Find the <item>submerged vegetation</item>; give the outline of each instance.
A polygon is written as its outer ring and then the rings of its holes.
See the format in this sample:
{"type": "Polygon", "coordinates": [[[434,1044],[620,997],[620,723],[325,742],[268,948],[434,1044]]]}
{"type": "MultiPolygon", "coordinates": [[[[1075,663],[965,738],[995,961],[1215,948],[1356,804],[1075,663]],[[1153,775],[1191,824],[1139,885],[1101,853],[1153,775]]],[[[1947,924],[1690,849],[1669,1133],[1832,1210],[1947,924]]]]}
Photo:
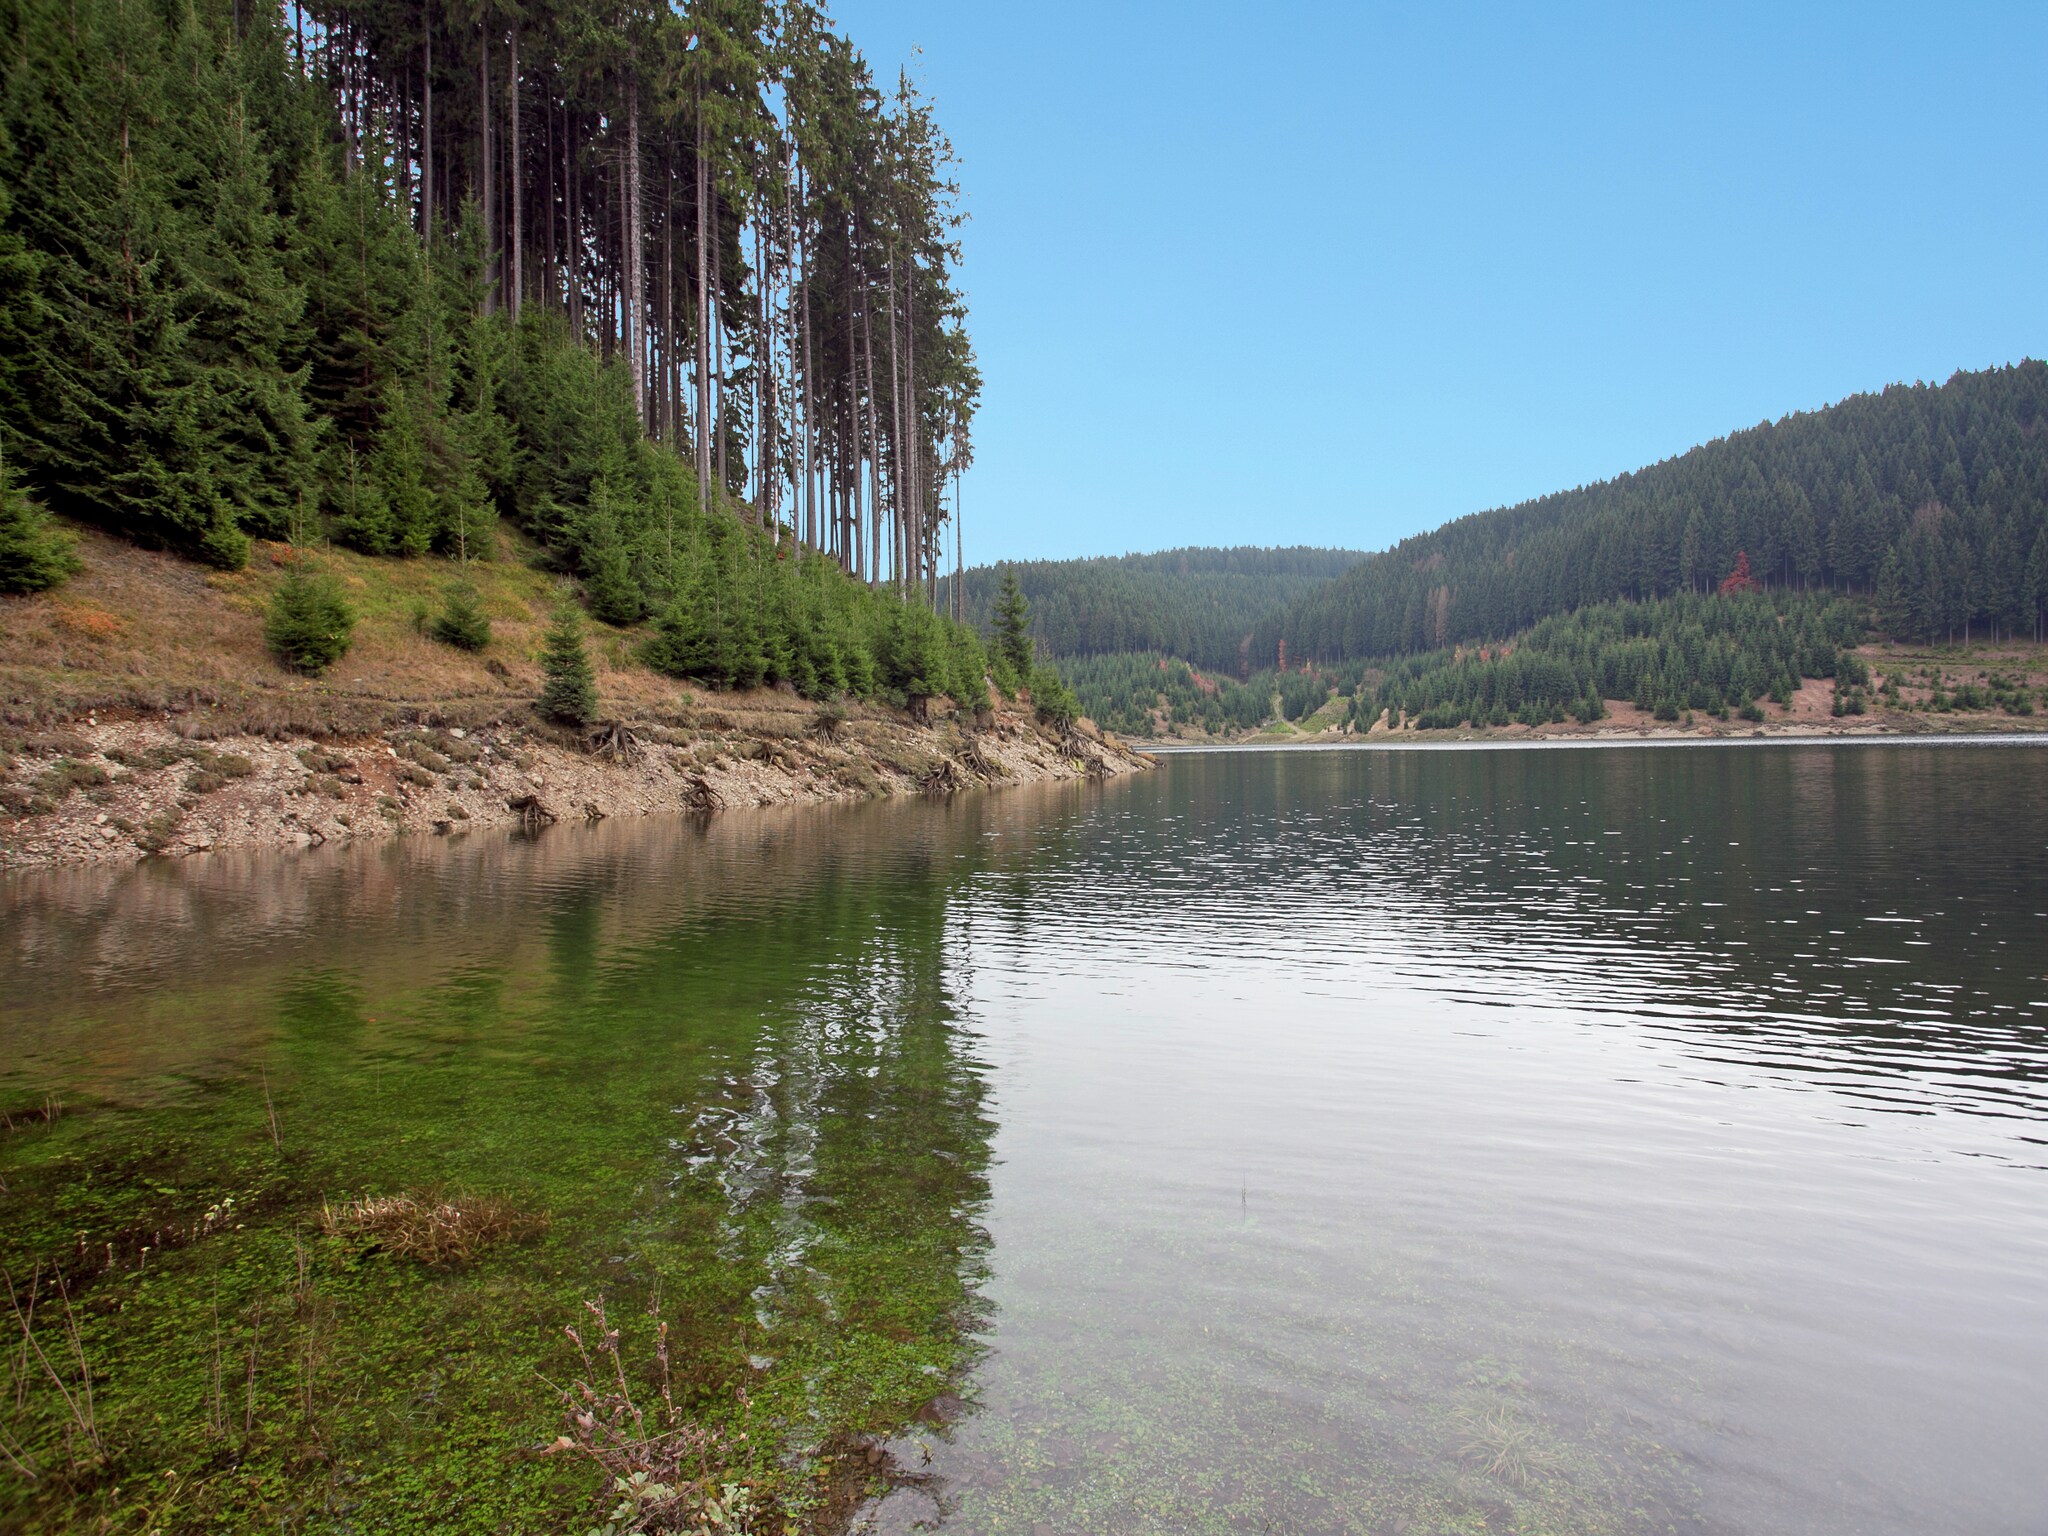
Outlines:
{"type": "MultiPolygon", "coordinates": [[[[864,1452],[951,1388],[972,1356],[987,1151],[980,1082],[944,1021],[940,905],[907,909],[879,888],[803,892],[795,923],[666,930],[620,949],[598,935],[631,913],[609,866],[565,866],[574,894],[540,920],[525,891],[493,886],[486,866],[453,870],[443,895],[497,914],[456,928],[465,949],[490,934],[483,968],[400,946],[382,957],[376,986],[340,971],[280,969],[237,1004],[213,994],[188,1018],[169,991],[147,1006],[188,1084],[167,1094],[8,1104],[0,1129],[0,1265],[13,1278],[0,1371],[0,1528],[266,1531],[347,1520],[384,1531],[584,1530],[630,1500],[649,1529],[690,1529],[716,1505],[732,1531],[818,1530],[885,1469],[864,1452]],[[873,1019],[839,973],[867,957],[876,931],[891,934],[892,1013],[873,1019]],[[214,1077],[205,1065],[222,1014],[270,1039],[247,1076],[214,1077]],[[789,1007],[791,977],[843,1002],[850,1033],[789,1007]],[[668,1004],[687,979],[692,1025],[679,1036],[668,1004]],[[625,1447],[607,1429],[632,1420],[625,1447]]],[[[331,915],[352,905],[339,887],[312,899],[331,915]]],[[[748,849],[749,881],[777,880],[748,849]]]]}
{"type": "Polygon", "coordinates": [[[469,1262],[496,1243],[545,1230],[547,1217],[525,1212],[499,1197],[424,1191],[344,1200],[337,1205],[322,1201],[320,1227],[327,1237],[362,1237],[388,1253],[434,1265],[469,1262]]]}

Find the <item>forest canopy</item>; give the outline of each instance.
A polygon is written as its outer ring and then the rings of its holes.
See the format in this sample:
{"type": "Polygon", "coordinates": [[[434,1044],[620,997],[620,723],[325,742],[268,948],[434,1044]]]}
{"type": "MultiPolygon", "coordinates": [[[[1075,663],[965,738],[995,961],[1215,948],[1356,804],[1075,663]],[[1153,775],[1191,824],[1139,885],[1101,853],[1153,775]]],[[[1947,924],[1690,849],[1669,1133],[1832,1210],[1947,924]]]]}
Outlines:
{"type": "MultiPolygon", "coordinates": [[[[1062,659],[1143,651],[1168,653],[1202,667],[1237,671],[1245,659],[1247,643],[1260,620],[1365,558],[1355,551],[1312,548],[1188,548],[1153,553],[1059,561],[1040,561],[968,569],[956,586],[964,599],[963,617],[985,627],[1006,572],[1014,575],[1033,608],[1037,640],[1051,656],[1062,659]]],[[[942,585],[942,601],[949,606],[956,584],[950,576],[942,585]]]]}
{"type": "Polygon", "coordinates": [[[1715,591],[1744,555],[1759,585],[1774,590],[1831,590],[1866,597],[1881,629],[1899,639],[1933,640],[2042,634],[2048,621],[2048,365],[2033,361],[1954,376],[1944,385],[1898,385],[1744,431],[1614,480],[1459,519],[1373,556],[1259,624],[1249,652],[1254,668],[1288,658],[1323,660],[1426,652],[1467,642],[1505,639],[1549,616],[1600,603],[1715,591]]]}
{"type": "Polygon", "coordinates": [[[907,75],[886,86],[810,0],[699,0],[685,9],[334,4],[286,10],[221,0],[0,0],[0,455],[33,504],[226,568],[246,561],[252,538],[331,539],[379,556],[489,558],[501,518],[528,533],[606,623],[662,622],[665,663],[725,682],[789,679],[809,689],[962,685],[979,646],[932,610],[946,555],[948,479],[967,462],[980,384],[954,274],[959,214],[948,143],[907,75]]]}

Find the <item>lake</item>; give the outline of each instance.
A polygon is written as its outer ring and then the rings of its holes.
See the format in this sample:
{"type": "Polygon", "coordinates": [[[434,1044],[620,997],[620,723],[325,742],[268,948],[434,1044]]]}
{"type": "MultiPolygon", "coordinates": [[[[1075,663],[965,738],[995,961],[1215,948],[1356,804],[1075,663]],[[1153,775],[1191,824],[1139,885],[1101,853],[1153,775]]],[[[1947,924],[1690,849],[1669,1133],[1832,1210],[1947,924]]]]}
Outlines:
{"type": "Polygon", "coordinates": [[[728,1464],[816,1522],[981,1533],[2037,1533],[2048,1512],[2048,744],[2023,742],[1187,753],[1133,779],[865,805],[19,875],[0,885],[0,1253],[14,1284],[61,1273],[37,1294],[44,1371],[15,1338],[0,1426],[36,1481],[0,1463],[0,1527],[50,1530],[155,1511],[161,1529],[585,1530],[600,1515],[594,1467],[550,1445],[601,1301],[646,1402],[657,1316],[669,1327],[677,1395],[722,1436],[728,1464]],[[322,1202],[416,1190],[495,1194],[523,1214],[519,1233],[464,1262],[429,1267],[322,1222],[322,1202]]]}

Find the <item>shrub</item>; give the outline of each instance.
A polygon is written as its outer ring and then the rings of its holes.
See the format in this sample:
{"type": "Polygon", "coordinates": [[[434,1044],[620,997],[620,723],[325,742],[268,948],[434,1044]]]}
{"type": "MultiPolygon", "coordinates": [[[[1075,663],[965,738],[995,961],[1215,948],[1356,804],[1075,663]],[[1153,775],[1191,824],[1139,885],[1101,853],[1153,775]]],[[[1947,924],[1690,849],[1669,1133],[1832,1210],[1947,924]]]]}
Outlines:
{"type": "Polygon", "coordinates": [[[466,580],[457,580],[445,591],[442,612],[432,620],[431,633],[436,640],[460,649],[475,652],[485,648],[491,639],[491,622],[483,612],[475,586],[466,580]]]}
{"type": "Polygon", "coordinates": [[[1032,675],[1031,688],[1032,698],[1040,721],[1061,730],[1067,729],[1079,715],[1079,705],[1075,694],[1054,669],[1040,666],[1032,675]]]}
{"type": "Polygon", "coordinates": [[[15,483],[9,465],[0,457],[0,592],[23,593],[47,590],[62,583],[80,569],[70,537],[53,523],[46,511],[15,483]]]}
{"type": "Polygon", "coordinates": [[[598,707],[592,668],[586,651],[581,613],[566,596],[558,605],[546,638],[542,659],[545,682],[538,706],[543,716],[560,723],[580,727],[596,718],[598,707]]]}
{"type": "Polygon", "coordinates": [[[345,654],[351,645],[356,616],[343,595],[338,581],[329,573],[312,569],[302,554],[296,551],[268,608],[265,625],[265,640],[278,659],[291,669],[316,675],[345,654]]]}

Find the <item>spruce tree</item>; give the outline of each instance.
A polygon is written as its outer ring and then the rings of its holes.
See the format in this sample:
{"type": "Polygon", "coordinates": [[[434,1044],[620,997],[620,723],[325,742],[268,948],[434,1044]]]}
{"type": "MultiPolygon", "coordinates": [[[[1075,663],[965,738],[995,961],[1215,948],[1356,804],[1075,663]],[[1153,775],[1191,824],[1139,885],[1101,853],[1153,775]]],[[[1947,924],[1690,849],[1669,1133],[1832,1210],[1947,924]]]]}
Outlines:
{"type": "Polygon", "coordinates": [[[1875,610],[1878,626],[1889,636],[1896,639],[1908,637],[1912,626],[1911,610],[1906,590],[1903,566],[1896,551],[1886,553],[1880,566],[1877,581],[1875,610]]]}
{"type": "Polygon", "coordinates": [[[557,605],[545,639],[542,661],[545,683],[537,706],[544,717],[562,724],[580,727],[588,724],[597,717],[598,704],[592,667],[586,651],[581,611],[565,593],[557,605]]]}
{"type": "Polygon", "coordinates": [[[289,338],[303,307],[303,292],[288,279],[284,257],[285,229],[273,207],[268,157],[246,108],[237,40],[189,8],[182,11],[170,44],[152,173],[178,190],[171,199],[177,233],[173,256],[188,282],[193,302],[187,344],[204,370],[202,429],[215,487],[241,529],[274,538],[286,534],[293,511],[313,482],[315,433],[303,394],[304,374],[287,362],[289,338]]]}
{"type": "Polygon", "coordinates": [[[294,670],[318,675],[350,649],[356,617],[333,574],[313,567],[304,549],[294,546],[282,580],[266,609],[265,640],[281,662],[294,670]]]}
{"type": "Polygon", "coordinates": [[[365,554],[391,555],[399,552],[398,528],[380,476],[372,472],[373,466],[351,443],[341,443],[332,455],[328,472],[330,491],[328,506],[334,539],[365,554]]]}
{"type": "Polygon", "coordinates": [[[1030,683],[1034,659],[1034,648],[1030,632],[1030,605],[1017,581],[1013,571],[1006,570],[994,610],[996,637],[996,660],[1008,674],[1011,691],[1030,683]]]}
{"type": "Polygon", "coordinates": [[[19,594],[47,590],[62,583],[81,568],[69,536],[54,525],[47,512],[17,484],[11,463],[0,453],[0,592],[19,594]]]}
{"type": "Polygon", "coordinates": [[[586,598],[593,616],[603,622],[622,627],[636,622],[646,613],[646,597],[632,571],[631,562],[619,531],[615,497],[607,480],[599,479],[592,487],[590,509],[579,522],[578,541],[586,598]]]}
{"type": "Polygon", "coordinates": [[[431,631],[435,639],[462,650],[479,651],[487,646],[491,637],[491,622],[482,609],[476,587],[465,578],[451,583],[445,591],[442,611],[433,622],[431,631]]]}
{"type": "Polygon", "coordinates": [[[384,413],[369,466],[383,507],[388,531],[388,546],[373,552],[416,557],[427,553],[434,545],[442,516],[429,485],[429,464],[421,426],[430,408],[424,399],[395,385],[388,392],[384,413]]]}

